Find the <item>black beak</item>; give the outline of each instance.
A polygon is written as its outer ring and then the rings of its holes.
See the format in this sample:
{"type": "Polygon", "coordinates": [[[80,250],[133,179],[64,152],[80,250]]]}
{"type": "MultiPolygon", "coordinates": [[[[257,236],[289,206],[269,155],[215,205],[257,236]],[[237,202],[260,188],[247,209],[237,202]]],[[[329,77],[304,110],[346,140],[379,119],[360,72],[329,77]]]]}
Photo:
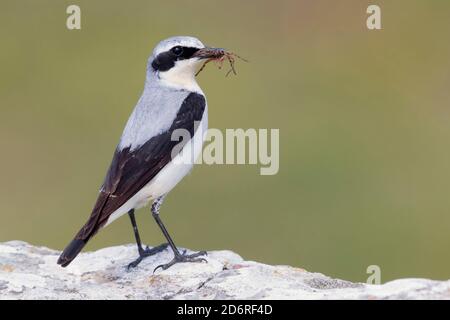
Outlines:
{"type": "Polygon", "coordinates": [[[200,49],[193,54],[193,57],[197,57],[201,59],[216,59],[220,58],[225,55],[226,51],[225,49],[221,48],[214,48],[206,47],[201,49],[200,49]]]}

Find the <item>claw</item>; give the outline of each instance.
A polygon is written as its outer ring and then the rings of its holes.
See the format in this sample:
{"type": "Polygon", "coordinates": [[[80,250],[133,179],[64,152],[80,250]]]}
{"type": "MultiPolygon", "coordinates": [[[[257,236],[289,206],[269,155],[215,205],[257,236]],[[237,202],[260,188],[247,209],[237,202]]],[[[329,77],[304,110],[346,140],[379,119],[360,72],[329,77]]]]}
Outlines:
{"type": "Polygon", "coordinates": [[[142,257],[141,256],[134,261],[129,264],[128,263],[127,270],[130,271],[130,269],[137,267],[138,264],[142,261],[142,257]]]}
{"type": "Polygon", "coordinates": [[[129,264],[128,263],[127,269],[128,271],[133,268],[137,267],[141,261],[145,258],[156,254],[163,251],[168,247],[168,243],[166,243],[160,245],[156,247],[150,248],[147,245],[145,250],[140,250],[139,253],[139,257],[134,261],[129,264]]]}
{"type": "Polygon", "coordinates": [[[158,265],[153,271],[153,275],[159,268],[163,268],[165,266],[163,265],[158,265]]]}
{"type": "Polygon", "coordinates": [[[202,255],[207,255],[207,251],[201,251],[190,255],[186,255],[187,250],[183,250],[183,254],[176,254],[174,258],[168,263],[159,265],[154,269],[153,273],[154,273],[160,268],[164,270],[166,270],[175,264],[179,263],[194,262],[203,262],[207,263],[208,261],[204,258],[195,258],[202,255]]]}

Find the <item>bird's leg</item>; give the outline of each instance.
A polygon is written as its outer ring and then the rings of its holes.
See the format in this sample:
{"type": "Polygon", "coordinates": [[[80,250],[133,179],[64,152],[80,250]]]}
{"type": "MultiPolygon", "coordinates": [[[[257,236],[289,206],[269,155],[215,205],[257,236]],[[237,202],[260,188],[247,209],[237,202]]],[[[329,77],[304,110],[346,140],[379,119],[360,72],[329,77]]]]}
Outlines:
{"type": "Polygon", "coordinates": [[[203,255],[207,255],[207,251],[201,251],[193,254],[187,255],[186,250],[182,253],[180,253],[174,242],[168,232],[160,218],[159,214],[159,210],[165,196],[161,196],[155,200],[151,207],[152,215],[157,223],[168,242],[173,251],[174,257],[169,263],[160,265],[155,268],[154,272],[159,268],[165,270],[177,263],[186,262],[207,262],[207,260],[203,258],[197,258],[203,255]]]}
{"type": "Polygon", "coordinates": [[[153,255],[166,249],[168,245],[167,243],[158,246],[153,248],[149,248],[148,246],[144,249],[142,246],[140,237],[135,217],[134,210],[135,209],[131,209],[128,213],[128,214],[130,218],[134,233],[138,249],[139,257],[128,265],[128,269],[136,267],[144,258],[153,255]]]}

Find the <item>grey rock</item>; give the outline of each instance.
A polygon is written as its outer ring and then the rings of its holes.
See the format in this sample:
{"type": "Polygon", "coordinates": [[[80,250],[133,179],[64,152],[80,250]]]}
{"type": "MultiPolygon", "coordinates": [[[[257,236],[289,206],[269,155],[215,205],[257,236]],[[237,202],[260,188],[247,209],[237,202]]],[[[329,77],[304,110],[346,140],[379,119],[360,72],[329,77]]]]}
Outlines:
{"type": "Polygon", "coordinates": [[[404,279],[392,281],[381,285],[371,285],[351,282],[331,278],[319,273],[312,273],[300,268],[285,266],[273,266],[252,261],[245,261],[238,255],[230,251],[208,251],[207,263],[190,263],[178,264],[167,270],[152,272],[156,266],[173,258],[170,249],[146,259],[135,269],[128,271],[126,267],[129,262],[136,258],[137,251],[135,245],[127,245],[107,248],[92,252],[83,253],[66,269],[55,264],[60,252],[42,247],[36,247],[21,241],[12,241],[0,244],[0,299],[450,299],[450,281],[435,281],[424,279],[404,279]]]}

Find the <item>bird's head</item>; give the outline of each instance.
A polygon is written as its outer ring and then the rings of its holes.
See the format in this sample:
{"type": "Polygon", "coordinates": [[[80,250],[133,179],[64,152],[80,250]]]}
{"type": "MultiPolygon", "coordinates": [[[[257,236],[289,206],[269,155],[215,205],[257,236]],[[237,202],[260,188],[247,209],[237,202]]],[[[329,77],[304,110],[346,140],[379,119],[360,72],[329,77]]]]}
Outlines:
{"type": "Polygon", "coordinates": [[[205,60],[214,57],[217,53],[218,48],[211,48],[207,47],[197,38],[185,36],[177,36],[161,41],[155,48],[148,62],[148,75],[150,82],[156,76],[158,80],[162,81],[167,85],[184,89],[195,91],[199,90],[198,86],[195,80],[195,74],[205,60]]]}

